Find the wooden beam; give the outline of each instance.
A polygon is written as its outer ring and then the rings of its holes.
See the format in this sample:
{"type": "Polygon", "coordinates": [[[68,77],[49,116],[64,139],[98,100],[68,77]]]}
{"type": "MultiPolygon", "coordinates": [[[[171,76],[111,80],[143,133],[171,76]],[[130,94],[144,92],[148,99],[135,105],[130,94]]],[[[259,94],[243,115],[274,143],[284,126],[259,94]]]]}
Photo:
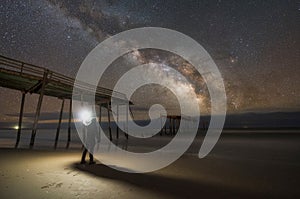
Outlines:
{"type": "MultiPolygon", "coordinates": [[[[45,90],[44,95],[55,97],[61,97],[65,99],[71,99],[73,95],[73,86],[78,87],[78,89],[87,93],[88,95],[93,96],[94,89],[96,89],[95,98],[97,104],[102,102],[110,101],[112,97],[112,93],[118,94],[114,98],[125,104],[126,100],[124,94],[113,91],[113,90],[102,87],[96,87],[87,83],[78,81],[70,77],[48,70],[45,68],[37,66],[17,60],[13,59],[0,55],[0,86],[21,91],[25,90],[31,93],[35,93],[40,94],[43,83],[43,76],[46,70],[48,71],[47,81],[47,85],[45,90]]],[[[134,104],[131,101],[130,104],[134,104]]]]}
{"type": "Polygon", "coordinates": [[[108,125],[109,133],[110,141],[112,141],[112,137],[111,126],[110,121],[111,123],[110,118],[109,106],[109,102],[107,103],[107,107],[108,121],[108,125]]]}
{"type": "Polygon", "coordinates": [[[16,141],[15,148],[17,148],[20,140],[22,125],[23,113],[24,107],[25,97],[26,93],[24,92],[22,92],[22,96],[20,110],[19,118],[18,127],[17,136],[16,141]]]}
{"type": "Polygon", "coordinates": [[[66,100],[62,99],[62,103],[60,112],[58,124],[56,133],[55,142],[54,148],[56,149],[57,147],[58,140],[60,131],[62,116],[63,115],[64,103],[64,101],[66,100]]]}
{"type": "Polygon", "coordinates": [[[39,92],[42,86],[43,82],[43,80],[39,80],[41,81],[37,81],[39,82],[37,83],[27,90],[27,92],[31,93],[30,94],[39,92]]]}
{"type": "Polygon", "coordinates": [[[129,108],[129,104],[126,104],[126,128],[124,134],[125,132],[125,136],[127,140],[129,138],[128,133],[129,129],[128,131],[128,120],[129,108]]]}
{"type": "Polygon", "coordinates": [[[47,80],[47,78],[49,71],[47,70],[44,72],[42,85],[40,90],[40,94],[35,115],[35,117],[33,125],[31,137],[30,144],[30,148],[33,148],[34,143],[37,129],[37,126],[40,114],[42,102],[43,100],[44,92],[47,80]]]}
{"type": "Polygon", "coordinates": [[[177,132],[175,133],[178,133],[179,129],[180,122],[180,118],[177,118],[176,122],[176,126],[177,132]]]}
{"type": "Polygon", "coordinates": [[[164,132],[166,136],[167,134],[167,124],[166,126],[167,122],[167,118],[166,116],[166,121],[164,127],[164,132]]]}
{"type": "Polygon", "coordinates": [[[160,132],[160,136],[162,136],[163,127],[162,116],[160,113],[160,119],[161,127],[160,132]]]}
{"type": "Polygon", "coordinates": [[[102,107],[100,103],[99,108],[99,125],[101,125],[102,119],[102,107]]]}
{"type": "Polygon", "coordinates": [[[69,148],[69,146],[71,139],[71,125],[72,111],[72,99],[70,99],[69,106],[69,111],[68,126],[68,135],[66,148],[69,148]]]}
{"type": "Polygon", "coordinates": [[[176,117],[174,118],[173,119],[173,135],[175,135],[176,131],[176,121],[177,121],[176,117]]]}
{"type": "Polygon", "coordinates": [[[116,127],[116,138],[119,139],[119,129],[118,125],[119,121],[119,106],[117,103],[117,114],[116,112],[117,116],[116,127]]]}

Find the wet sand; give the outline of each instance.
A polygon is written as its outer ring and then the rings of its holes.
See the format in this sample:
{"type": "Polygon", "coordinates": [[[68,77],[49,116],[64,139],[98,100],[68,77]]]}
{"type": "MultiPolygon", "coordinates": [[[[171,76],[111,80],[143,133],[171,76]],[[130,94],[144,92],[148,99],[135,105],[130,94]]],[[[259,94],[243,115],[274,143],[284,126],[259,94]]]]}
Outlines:
{"type": "MultiPolygon", "coordinates": [[[[143,174],[132,174],[120,172],[103,165],[99,162],[95,165],[82,165],[78,164],[81,154],[80,150],[67,150],[61,149],[54,151],[53,149],[45,150],[14,149],[6,148],[0,149],[0,192],[1,198],[199,198],[203,197],[214,198],[264,198],[268,197],[289,198],[300,198],[300,134],[288,135],[258,135],[254,134],[242,135],[223,135],[212,152],[205,159],[198,159],[194,153],[188,153],[166,168],[155,172],[143,174]]],[[[197,149],[198,143],[190,148],[197,149]]]]}

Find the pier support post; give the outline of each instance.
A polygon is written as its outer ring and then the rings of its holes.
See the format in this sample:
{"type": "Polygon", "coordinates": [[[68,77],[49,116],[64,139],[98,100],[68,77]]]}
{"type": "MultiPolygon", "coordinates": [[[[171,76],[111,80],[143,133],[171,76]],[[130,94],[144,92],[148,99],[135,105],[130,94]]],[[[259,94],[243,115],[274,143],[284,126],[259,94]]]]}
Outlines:
{"type": "Polygon", "coordinates": [[[125,136],[127,140],[129,138],[128,133],[128,121],[129,107],[129,101],[128,104],[126,102],[126,128],[124,134],[125,132],[125,136]]]}
{"type": "Polygon", "coordinates": [[[58,140],[61,126],[62,114],[63,116],[64,102],[66,100],[62,99],[62,103],[60,112],[58,124],[56,133],[55,142],[54,148],[56,149],[57,147],[58,140]]]}
{"type": "Polygon", "coordinates": [[[173,135],[175,135],[176,131],[176,125],[177,119],[175,118],[173,118],[173,135]]]}
{"type": "Polygon", "coordinates": [[[69,148],[70,143],[71,139],[71,125],[72,111],[72,99],[70,99],[69,110],[68,126],[68,132],[67,143],[66,148],[69,148]]]}
{"type": "Polygon", "coordinates": [[[24,107],[25,97],[26,93],[24,92],[22,92],[22,95],[21,104],[19,117],[18,128],[16,141],[15,148],[17,148],[20,140],[22,125],[23,113],[24,107]]]}
{"type": "Polygon", "coordinates": [[[100,103],[99,108],[99,125],[101,125],[102,115],[102,105],[100,103]]]}
{"type": "Polygon", "coordinates": [[[166,115],[166,120],[164,126],[164,132],[166,136],[167,134],[167,117],[166,115]]]}
{"type": "Polygon", "coordinates": [[[101,125],[102,119],[102,105],[100,102],[99,107],[99,120],[98,118],[99,126],[99,137],[101,140],[101,133],[102,129],[101,125]]]}
{"type": "Polygon", "coordinates": [[[47,81],[47,79],[49,71],[47,69],[44,73],[42,82],[40,92],[39,98],[35,115],[35,117],[33,125],[31,137],[30,144],[30,148],[33,148],[34,143],[37,129],[38,122],[40,114],[42,102],[43,101],[44,91],[47,81]]]}
{"type": "Polygon", "coordinates": [[[162,115],[160,113],[160,119],[161,127],[160,132],[160,136],[162,136],[163,127],[162,120],[162,115]]]}
{"type": "Polygon", "coordinates": [[[116,124],[116,138],[119,139],[119,129],[118,125],[119,121],[119,105],[117,105],[117,114],[116,112],[117,116],[116,121],[117,119],[116,124]]]}
{"type": "Polygon", "coordinates": [[[172,135],[172,119],[173,118],[169,117],[169,135],[172,135]]]}
{"type": "Polygon", "coordinates": [[[178,133],[180,124],[180,119],[182,118],[177,118],[176,121],[176,133],[178,133]]]}
{"type": "Polygon", "coordinates": [[[108,121],[108,125],[109,133],[110,141],[112,141],[112,134],[111,130],[110,117],[109,106],[109,102],[107,102],[107,107],[108,121]]]}

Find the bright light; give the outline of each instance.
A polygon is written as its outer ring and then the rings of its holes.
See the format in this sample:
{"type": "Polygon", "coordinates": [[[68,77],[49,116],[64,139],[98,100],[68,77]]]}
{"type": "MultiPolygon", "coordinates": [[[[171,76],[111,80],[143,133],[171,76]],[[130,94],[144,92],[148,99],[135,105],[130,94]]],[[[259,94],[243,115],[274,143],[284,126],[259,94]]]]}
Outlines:
{"type": "Polygon", "coordinates": [[[18,124],[17,126],[16,124],[13,128],[16,130],[20,129],[19,128],[18,124]]]}
{"type": "Polygon", "coordinates": [[[91,111],[85,109],[83,110],[79,113],[79,118],[85,126],[87,126],[91,124],[93,117],[92,119],[92,115],[91,111]]]}

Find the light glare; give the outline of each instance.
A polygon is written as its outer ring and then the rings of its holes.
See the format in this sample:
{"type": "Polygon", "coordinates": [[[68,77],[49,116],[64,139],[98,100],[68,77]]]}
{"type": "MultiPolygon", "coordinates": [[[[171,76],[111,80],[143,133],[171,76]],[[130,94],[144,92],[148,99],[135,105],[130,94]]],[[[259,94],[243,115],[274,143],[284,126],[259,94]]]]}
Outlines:
{"type": "Polygon", "coordinates": [[[86,126],[90,125],[92,121],[92,115],[90,111],[85,109],[83,110],[79,113],[79,117],[83,124],[86,126]]]}

